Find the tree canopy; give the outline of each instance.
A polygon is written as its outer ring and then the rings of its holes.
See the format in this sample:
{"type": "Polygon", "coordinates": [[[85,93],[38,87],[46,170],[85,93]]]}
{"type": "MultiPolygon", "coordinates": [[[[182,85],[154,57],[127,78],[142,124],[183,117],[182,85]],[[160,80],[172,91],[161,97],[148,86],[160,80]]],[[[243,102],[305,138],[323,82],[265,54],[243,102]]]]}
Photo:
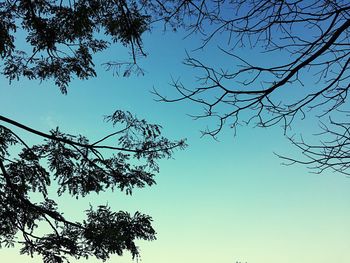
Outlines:
{"type": "MultiPolygon", "coordinates": [[[[216,68],[188,53],[185,64],[202,72],[196,85],[190,87],[176,80],[172,85],[180,96],[168,99],[161,91],[155,91],[161,100],[168,102],[188,101],[204,106],[204,114],[195,117],[218,120],[217,125],[203,132],[215,138],[226,124],[234,128],[243,123],[253,123],[261,128],[281,124],[286,132],[296,118],[302,118],[311,111],[323,117],[332,117],[335,112],[346,115],[349,72],[349,50],[350,4],[345,0],[292,0],[288,1],[224,0],[207,1],[201,0],[105,0],[8,0],[0,2],[0,39],[1,73],[11,81],[24,77],[33,80],[53,80],[63,94],[67,94],[69,83],[73,78],[86,79],[96,76],[93,54],[120,44],[130,48],[130,61],[107,61],[106,68],[125,66],[123,75],[128,76],[133,72],[143,73],[138,64],[138,58],[146,56],[142,43],[142,35],[158,22],[164,25],[165,30],[185,29],[189,37],[199,34],[203,40],[198,49],[206,49],[209,44],[225,37],[229,44],[220,48],[223,55],[232,59],[232,69],[216,68]],[[271,65],[261,65],[236,54],[240,48],[249,48],[255,52],[265,52],[273,57],[283,54],[277,62],[271,60],[271,65]]],[[[154,174],[158,171],[157,160],[170,157],[174,149],[185,147],[184,141],[171,141],[161,136],[160,127],[138,119],[128,112],[117,111],[105,119],[117,128],[115,132],[93,142],[81,135],[64,134],[58,129],[45,133],[0,115],[0,182],[1,244],[11,245],[20,232],[23,237],[23,253],[42,255],[45,262],[61,262],[67,257],[87,257],[91,255],[104,260],[114,253],[119,254],[126,248],[136,257],[139,252],[133,240],[139,238],[149,240],[155,239],[150,217],[139,213],[132,216],[125,212],[114,212],[105,206],[87,210],[87,219],[82,222],[72,222],[60,213],[54,200],[49,197],[47,189],[54,179],[58,184],[58,195],[67,192],[73,196],[84,196],[90,192],[99,192],[115,187],[130,194],[133,188],[154,184],[154,174]],[[43,144],[31,145],[14,132],[13,126],[44,138],[43,144]],[[38,236],[35,231],[39,221],[48,224],[52,232],[38,236]],[[32,192],[41,194],[42,202],[31,202],[32,192]],[[23,148],[17,155],[12,149],[23,148]]],[[[330,119],[330,127],[326,122],[322,132],[334,138],[317,145],[311,145],[303,141],[291,140],[307,156],[305,160],[289,160],[312,165],[318,172],[330,169],[346,174],[349,163],[349,122],[330,119]]]]}
{"type": "MultiPolygon", "coordinates": [[[[137,212],[133,215],[124,211],[113,211],[108,205],[101,205],[96,208],[90,207],[86,212],[86,219],[80,222],[65,217],[55,201],[54,188],[58,195],[68,194],[76,198],[109,190],[119,190],[131,195],[134,188],[141,188],[155,184],[154,176],[159,170],[158,163],[160,159],[171,157],[175,149],[181,149],[186,146],[184,140],[172,141],[161,135],[162,127],[137,118],[131,112],[116,110],[113,114],[105,117],[105,121],[114,127],[115,131],[93,142],[83,135],[63,133],[58,127],[46,133],[0,114],[0,245],[8,247],[18,243],[22,245],[21,253],[30,255],[39,254],[46,263],[58,263],[68,261],[72,258],[86,258],[93,256],[104,261],[113,254],[122,255],[124,251],[129,251],[133,257],[139,257],[139,250],[135,243],[137,239],[154,240],[156,233],[151,224],[152,220],[150,216],[137,212]],[[33,144],[23,138],[23,131],[41,137],[43,142],[39,144],[33,144]]],[[[67,94],[67,88],[73,76],[83,80],[96,75],[92,54],[107,48],[113,43],[119,42],[131,49],[131,61],[127,63],[124,75],[128,75],[136,67],[136,60],[139,55],[143,56],[141,34],[150,27],[150,15],[141,11],[149,5],[143,1],[25,1],[0,1],[0,39],[1,73],[12,82],[23,77],[43,81],[50,79],[58,86],[63,94],[67,94]]]]}
{"type": "Polygon", "coordinates": [[[108,40],[130,46],[135,60],[139,52],[142,53],[141,34],[149,28],[149,18],[146,14],[142,14],[134,1],[87,1],[3,1],[0,5],[1,22],[0,29],[2,37],[0,41],[0,54],[4,61],[3,73],[10,81],[23,76],[27,78],[44,80],[52,78],[63,93],[67,93],[67,87],[73,75],[81,79],[85,79],[96,75],[91,54],[106,49],[110,44],[108,40]],[[20,38],[25,40],[28,45],[24,48],[16,44],[16,38],[21,34],[20,38]],[[101,35],[95,36],[101,31],[101,35]],[[108,37],[107,41],[104,35],[108,37]]]}
{"type": "Polygon", "coordinates": [[[124,250],[129,250],[133,257],[139,254],[135,239],[155,240],[155,231],[151,225],[152,217],[137,212],[133,215],[123,211],[115,212],[105,205],[101,205],[95,209],[91,207],[86,212],[86,219],[82,222],[74,222],[63,215],[49,190],[52,185],[57,185],[57,195],[68,193],[73,197],[83,197],[92,192],[96,193],[118,189],[131,195],[133,187],[141,188],[155,184],[154,176],[159,170],[157,161],[162,158],[169,158],[175,148],[182,148],[186,145],[183,140],[173,142],[161,136],[161,127],[136,118],[129,112],[117,111],[105,119],[114,126],[117,131],[91,143],[86,137],[80,135],[76,136],[63,133],[57,128],[49,133],[44,133],[23,125],[0,115],[0,120],[36,135],[43,137],[44,143],[32,145],[24,140],[11,129],[4,125],[0,125],[0,200],[0,221],[1,225],[0,236],[0,245],[11,246],[18,242],[24,245],[20,252],[32,255],[36,253],[43,256],[43,262],[62,262],[70,257],[76,258],[94,256],[99,259],[106,260],[112,254],[122,255],[124,250]],[[37,228],[42,228],[45,223],[49,229],[46,234],[37,234],[37,228]],[[14,148],[21,149],[18,154],[14,154],[14,148]],[[24,238],[19,240],[18,233],[24,238]],[[34,195],[36,200],[41,201],[32,201],[34,195]]]}

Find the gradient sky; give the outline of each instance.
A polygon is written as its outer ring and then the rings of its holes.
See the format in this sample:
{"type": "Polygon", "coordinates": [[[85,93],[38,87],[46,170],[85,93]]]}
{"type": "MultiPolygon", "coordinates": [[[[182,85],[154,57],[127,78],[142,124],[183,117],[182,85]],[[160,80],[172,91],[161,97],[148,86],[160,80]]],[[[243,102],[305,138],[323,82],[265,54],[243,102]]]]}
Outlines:
{"type": "MultiPolygon", "coordinates": [[[[74,80],[71,84],[67,96],[61,95],[58,88],[49,82],[40,83],[33,81],[21,80],[10,85],[4,78],[0,77],[0,93],[1,114],[43,131],[59,126],[64,131],[72,134],[80,133],[92,138],[98,138],[112,130],[102,121],[103,115],[111,114],[116,109],[128,110],[149,121],[161,124],[165,135],[173,139],[187,138],[189,146],[186,150],[175,153],[174,159],[161,161],[160,173],[157,177],[157,185],[144,189],[137,189],[131,197],[117,192],[92,195],[78,201],[64,196],[58,200],[67,217],[80,218],[89,205],[108,204],[117,210],[124,209],[132,213],[138,210],[152,216],[158,239],[153,242],[138,242],[141,249],[141,259],[143,263],[234,263],[238,261],[253,263],[346,263],[350,262],[350,180],[342,175],[331,173],[319,175],[312,174],[303,166],[283,166],[273,152],[298,156],[298,152],[289,144],[279,126],[268,129],[240,127],[235,138],[232,130],[224,129],[217,142],[210,138],[200,138],[200,132],[206,125],[206,121],[194,121],[185,114],[200,112],[200,107],[187,103],[168,104],[156,102],[150,90],[154,87],[166,94],[173,94],[170,85],[171,77],[179,77],[187,83],[194,81],[194,72],[181,64],[186,49],[190,51],[200,43],[199,35],[183,40],[183,34],[154,32],[151,36],[146,35],[144,42],[148,57],[141,62],[146,72],[145,76],[125,78],[118,77],[98,66],[98,77],[87,81],[74,80]]],[[[18,262],[39,263],[42,259],[20,256],[17,249],[0,249],[0,262],[18,262]]],[[[204,58],[210,63],[229,67],[231,62],[211,47],[202,52],[198,51],[196,55],[204,58]]],[[[96,65],[111,59],[126,57],[124,48],[110,50],[96,57],[96,65]]],[[[295,123],[296,131],[311,134],[316,128],[313,118],[306,121],[295,123]]],[[[113,257],[107,262],[133,263],[129,253],[122,257],[113,257]]],[[[33,138],[33,142],[39,142],[41,138],[33,138]]],[[[86,262],[99,262],[92,258],[86,262]]],[[[263,62],[257,55],[256,62],[263,62]]],[[[242,54],[251,57],[256,55],[242,54]]]]}

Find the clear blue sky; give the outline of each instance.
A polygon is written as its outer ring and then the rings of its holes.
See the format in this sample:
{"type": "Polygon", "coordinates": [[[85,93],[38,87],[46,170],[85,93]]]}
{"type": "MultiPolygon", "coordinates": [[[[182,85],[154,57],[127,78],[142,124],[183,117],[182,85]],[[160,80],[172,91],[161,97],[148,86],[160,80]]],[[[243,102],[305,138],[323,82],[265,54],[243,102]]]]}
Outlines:
{"type": "MultiPolygon", "coordinates": [[[[172,160],[162,160],[156,186],[135,191],[132,197],[118,193],[107,193],[78,200],[63,197],[59,201],[67,217],[79,218],[90,203],[97,205],[107,203],[117,210],[124,209],[132,212],[139,210],[152,216],[158,239],[153,242],[140,242],[142,263],[214,263],[234,263],[238,261],[253,263],[324,263],[329,262],[350,263],[350,180],[340,175],[331,173],[319,175],[310,174],[304,166],[281,166],[281,161],[272,152],[298,155],[284,137],[280,127],[265,129],[241,127],[235,138],[232,130],[226,129],[219,137],[219,142],[206,138],[200,138],[200,130],[207,124],[202,121],[194,121],[185,114],[201,111],[198,106],[186,103],[168,104],[155,102],[150,90],[155,87],[165,94],[172,93],[170,85],[171,77],[179,77],[189,84],[194,80],[193,71],[181,64],[186,49],[191,50],[200,42],[199,35],[183,40],[181,33],[164,34],[157,32],[145,38],[145,48],[149,56],[141,62],[147,73],[142,77],[121,78],[104,71],[102,67],[98,66],[98,77],[87,81],[76,80],[71,83],[67,97],[61,95],[58,88],[49,82],[38,83],[34,81],[20,80],[9,85],[7,80],[0,78],[0,93],[1,114],[43,131],[59,126],[64,131],[71,133],[81,133],[93,138],[98,138],[110,131],[108,125],[102,122],[102,117],[117,109],[128,110],[143,118],[162,125],[167,136],[173,139],[187,137],[189,146],[185,151],[177,152],[172,160]]],[[[40,258],[31,259],[18,255],[18,248],[0,250],[0,262],[41,262],[40,258]]],[[[217,65],[230,65],[230,61],[212,48],[196,54],[217,65]]],[[[96,58],[97,65],[110,59],[125,57],[125,49],[110,49],[96,58]]],[[[312,133],[315,121],[311,119],[306,122],[296,122],[296,132],[312,133]]],[[[114,257],[109,262],[132,263],[131,256],[127,254],[122,258],[114,257]]],[[[98,262],[91,258],[88,262],[98,262]]]]}

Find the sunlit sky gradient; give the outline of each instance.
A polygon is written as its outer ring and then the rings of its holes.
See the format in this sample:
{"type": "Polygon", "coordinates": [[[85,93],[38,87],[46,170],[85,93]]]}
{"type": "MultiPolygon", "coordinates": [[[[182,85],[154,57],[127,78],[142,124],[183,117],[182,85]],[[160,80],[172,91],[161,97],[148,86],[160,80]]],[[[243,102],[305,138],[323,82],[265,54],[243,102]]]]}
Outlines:
{"type": "MultiPolygon", "coordinates": [[[[240,127],[235,138],[232,130],[226,129],[219,135],[219,142],[207,137],[200,138],[200,130],[208,124],[204,121],[194,121],[185,114],[201,112],[197,105],[186,103],[168,104],[156,102],[150,92],[153,86],[165,94],[175,95],[170,87],[171,77],[180,77],[187,83],[192,84],[195,72],[181,64],[186,50],[190,51],[200,43],[200,36],[192,36],[184,40],[182,33],[166,33],[154,32],[151,36],[146,35],[144,42],[148,57],[140,62],[146,71],[146,76],[124,78],[118,77],[98,66],[98,77],[87,81],[74,80],[71,84],[67,96],[61,95],[58,88],[49,82],[38,83],[34,81],[20,80],[9,85],[7,80],[0,78],[0,92],[1,114],[43,131],[47,131],[58,126],[64,131],[70,133],[80,133],[92,138],[98,138],[112,130],[102,121],[103,117],[117,109],[128,110],[143,118],[163,126],[165,135],[174,139],[187,137],[189,147],[184,151],[176,152],[174,159],[161,161],[161,169],[156,186],[135,191],[133,196],[126,196],[120,192],[92,195],[78,201],[67,196],[58,199],[67,217],[82,218],[82,211],[88,208],[90,203],[96,205],[109,203],[115,210],[124,209],[132,213],[138,210],[152,216],[158,239],[153,242],[139,242],[141,249],[141,259],[143,263],[234,263],[238,261],[253,263],[346,263],[350,262],[350,179],[338,174],[326,173],[319,175],[311,174],[304,166],[283,166],[273,152],[298,156],[298,152],[289,144],[279,126],[268,129],[240,127]]],[[[0,262],[17,262],[40,263],[41,257],[31,259],[26,256],[20,256],[18,247],[11,249],[0,249],[0,262]]],[[[209,48],[194,54],[215,65],[232,66],[227,58],[214,49],[209,48]]],[[[96,57],[96,65],[126,56],[124,48],[110,50],[96,57]]],[[[315,120],[309,119],[296,123],[296,133],[310,134],[317,129],[315,120]]],[[[107,262],[133,263],[129,253],[122,257],[113,257],[107,262]]],[[[267,63],[252,53],[241,53],[247,57],[256,57],[256,63],[267,63]]],[[[41,138],[33,138],[33,142],[39,142],[41,138]]],[[[92,258],[86,262],[99,262],[92,258]]]]}

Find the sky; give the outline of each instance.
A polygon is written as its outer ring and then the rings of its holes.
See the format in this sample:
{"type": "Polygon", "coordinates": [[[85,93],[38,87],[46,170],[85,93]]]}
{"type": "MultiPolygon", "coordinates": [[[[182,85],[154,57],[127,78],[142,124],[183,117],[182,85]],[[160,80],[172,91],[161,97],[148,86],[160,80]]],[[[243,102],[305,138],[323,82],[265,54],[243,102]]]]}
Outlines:
{"type": "MultiPolygon", "coordinates": [[[[195,121],[187,114],[199,112],[202,108],[186,102],[170,104],[157,102],[151,91],[154,87],[165,94],[174,94],[170,85],[171,79],[179,77],[187,83],[193,81],[195,72],[181,63],[186,53],[196,47],[200,41],[199,35],[184,39],[182,33],[169,33],[155,32],[144,37],[144,46],[149,56],[141,61],[147,74],[123,79],[106,71],[99,65],[109,59],[125,57],[125,49],[115,48],[97,56],[98,77],[86,81],[74,80],[70,85],[67,96],[63,95],[50,81],[40,83],[26,80],[15,81],[10,84],[0,76],[0,95],[1,114],[42,131],[47,131],[58,126],[64,131],[74,134],[82,133],[92,138],[98,138],[112,130],[103,120],[104,115],[111,114],[117,109],[128,110],[140,117],[163,126],[164,135],[173,139],[187,138],[188,146],[184,151],[177,151],[172,159],[160,161],[160,173],[156,176],[157,185],[142,189],[136,189],[131,197],[118,192],[108,192],[76,200],[64,196],[58,200],[67,217],[79,218],[90,203],[96,205],[108,203],[115,210],[140,211],[152,216],[158,239],[152,242],[139,242],[142,263],[210,263],[214,262],[227,263],[245,262],[252,263],[324,263],[329,262],[350,263],[350,190],[350,179],[335,173],[312,174],[305,166],[284,166],[274,152],[296,156],[300,154],[288,142],[280,126],[265,129],[241,126],[235,136],[229,128],[223,130],[216,141],[208,137],[201,138],[200,130],[208,124],[204,121],[195,121]]],[[[19,248],[0,249],[0,262],[19,262],[38,263],[42,260],[38,257],[19,256],[19,248]]],[[[213,48],[195,53],[210,63],[230,66],[231,61],[213,48]]],[[[316,120],[296,121],[297,131],[309,134],[314,133],[316,120]]],[[[122,257],[113,257],[106,262],[132,263],[132,257],[127,253],[122,257]]],[[[92,258],[87,261],[81,260],[76,262],[99,262],[92,258]]],[[[34,142],[40,142],[40,138],[30,138],[34,142]]]]}

